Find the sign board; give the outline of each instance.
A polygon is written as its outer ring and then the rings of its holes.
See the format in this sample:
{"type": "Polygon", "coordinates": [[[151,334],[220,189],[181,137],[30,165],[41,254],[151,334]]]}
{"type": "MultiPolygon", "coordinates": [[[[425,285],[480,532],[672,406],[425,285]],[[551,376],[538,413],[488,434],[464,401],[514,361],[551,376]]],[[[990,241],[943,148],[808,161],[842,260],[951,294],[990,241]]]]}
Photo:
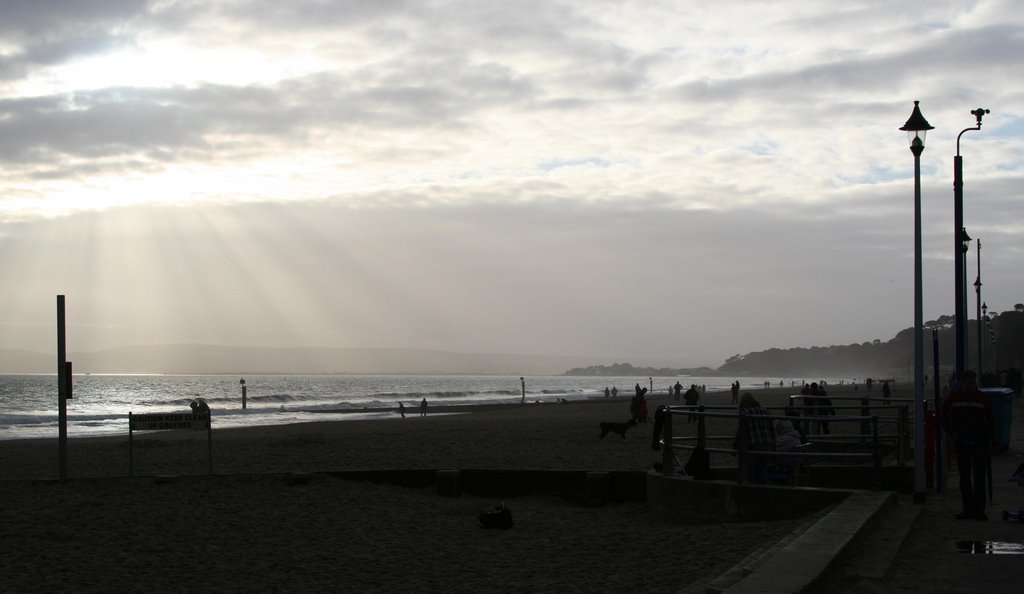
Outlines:
{"type": "Polygon", "coordinates": [[[162,414],[146,414],[130,415],[130,431],[177,430],[200,430],[207,429],[209,425],[209,414],[175,413],[164,413],[162,414]]]}
{"type": "Polygon", "coordinates": [[[129,411],[129,475],[134,477],[134,458],[133,435],[135,431],[190,430],[207,430],[208,457],[209,473],[213,475],[212,452],[212,430],[211,417],[208,410],[198,414],[192,413],[178,413],[134,414],[129,411]]]}

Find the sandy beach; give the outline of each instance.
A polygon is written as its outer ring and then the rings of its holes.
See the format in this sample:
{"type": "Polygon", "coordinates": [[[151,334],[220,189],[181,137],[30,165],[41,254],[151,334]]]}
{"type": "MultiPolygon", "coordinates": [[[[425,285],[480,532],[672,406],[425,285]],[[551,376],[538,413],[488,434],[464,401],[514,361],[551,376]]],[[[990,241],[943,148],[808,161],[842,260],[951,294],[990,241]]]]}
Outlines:
{"type": "MultiPolygon", "coordinates": [[[[498,501],[470,496],[440,497],[433,488],[414,488],[347,480],[317,473],[307,484],[290,484],[290,473],[370,469],[534,469],[647,470],[656,458],[650,448],[651,424],[639,424],[623,440],[614,435],[599,441],[598,422],[628,419],[628,397],[561,404],[530,404],[430,410],[429,416],[373,420],[339,420],[332,414],[319,423],[213,431],[214,476],[207,476],[207,445],[205,432],[138,433],[134,442],[135,478],[128,477],[128,437],[70,439],[67,482],[57,482],[57,440],[0,441],[0,519],[4,528],[2,557],[7,568],[0,576],[3,591],[226,591],[579,592],[668,591],[698,584],[719,575],[761,545],[777,541],[797,524],[793,521],[697,525],[668,522],[637,503],[614,503],[591,509],[556,497],[536,495],[508,499],[516,527],[508,531],[480,529],[476,517],[498,501]]],[[[791,388],[756,392],[765,404],[781,404],[791,388]]],[[[706,395],[706,404],[729,404],[729,393],[706,395]]],[[[668,397],[649,399],[651,412],[668,397]]],[[[732,430],[724,425],[709,433],[732,430]]]]}

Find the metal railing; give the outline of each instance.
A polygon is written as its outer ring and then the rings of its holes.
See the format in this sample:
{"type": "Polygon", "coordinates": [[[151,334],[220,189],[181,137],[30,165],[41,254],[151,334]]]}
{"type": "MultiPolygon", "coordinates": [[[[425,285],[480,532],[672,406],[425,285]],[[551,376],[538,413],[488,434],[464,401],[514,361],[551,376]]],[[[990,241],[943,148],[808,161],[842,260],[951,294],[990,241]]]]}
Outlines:
{"type": "MultiPolygon", "coordinates": [[[[873,467],[873,483],[876,488],[880,483],[881,456],[881,441],[894,440],[898,443],[897,451],[903,451],[907,440],[898,433],[884,436],[879,434],[879,422],[882,418],[877,415],[861,416],[847,416],[771,415],[771,420],[787,420],[801,422],[858,423],[869,428],[870,433],[852,434],[819,434],[807,435],[818,440],[838,441],[855,440],[863,447],[868,447],[867,451],[756,451],[708,446],[708,441],[733,440],[736,436],[707,436],[705,419],[714,418],[737,419],[737,427],[744,422],[747,415],[740,415],[734,407],[666,406],[663,413],[662,442],[662,474],[668,476],[675,474],[677,465],[676,450],[702,449],[708,453],[731,454],[737,456],[737,483],[746,484],[748,465],[752,462],[751,458],[763,457],[784,459],[791,464],[808,465],[818,460],[870,459],[873,467]],[[697,418],[697,436],[678,436],[673,435],[673,417],[683,414],[697,418]],[[729,409],[734,412],[709,412],[710,408],[729,409]]],[[[902,424],[901,418],[906,415],[902,414],[890,419],[902,424]]],[[[763,407],[770,410],[787,407],[763,407]]]]}

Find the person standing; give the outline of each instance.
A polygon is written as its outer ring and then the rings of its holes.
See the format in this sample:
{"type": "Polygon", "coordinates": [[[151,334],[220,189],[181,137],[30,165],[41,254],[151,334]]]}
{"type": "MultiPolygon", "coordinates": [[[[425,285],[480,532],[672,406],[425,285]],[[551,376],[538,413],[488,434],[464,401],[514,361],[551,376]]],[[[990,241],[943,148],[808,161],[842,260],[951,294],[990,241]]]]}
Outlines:
{"type": "Polygon", "coordinates": [[[424,397],[421,402],[420,407],[420,416],[425,418],[426,414],[428,405],[426,398],[424,397]]]}
{"type": "Polygon", "coordinates": [[[956,519],[967,519],[988,520],[985,513],[986,483],[991,446],[994,435],[994,425],[991,402],[988,396],[977,388],[977,379],[974,371],[969,370],[964,373],[961,387],[950,394],[942,403],[941,419],[943,427],[955,447],[962,503],[962,512],[956,515],[956,519]]]}
{"type": "Polygon", "coordinates": [[[674,398],[675,402],[679,402],[681,397],[682,387],[681,383],[678,380],[673,387],[674,391],[674,398]]]}
{"type": "Polygon", "coordinates": [[[739,393],[740,387],[740,383],[737,379],[731,386],[732,404],[738,404],[739,393]]]}
{"type": "Polygon", "coordinates": [[[401,417],[401,418],[405,418],[405,412],[404,403],[401,401],[399,401],[399,410],[401,417]]]}
{"type": "Polygon", "coordinates": [[[606,398],[610,397],[610,391],[608,387],[606,385],[604,392],[606,398]]]}
{"type": "MultiPolygon", "coordinates": [[[[696,407],[700,398],[700,393],[694,383],[690,387],[683,396],[684,402],[688,407],[696,407]]],[[[693,422],[698,420],[698,415],[694,414],[687,414],[687,422],[693,422]]]]}

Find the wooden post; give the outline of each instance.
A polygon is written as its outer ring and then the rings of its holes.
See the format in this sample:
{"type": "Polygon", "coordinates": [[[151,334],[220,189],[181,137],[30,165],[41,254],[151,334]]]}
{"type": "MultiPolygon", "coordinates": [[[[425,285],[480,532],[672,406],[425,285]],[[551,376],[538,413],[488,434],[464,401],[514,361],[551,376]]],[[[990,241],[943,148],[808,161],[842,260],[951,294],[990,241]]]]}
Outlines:
{"type": "Polygon", "coordinates": [[[128,416],[129,424],[129,475],[130,477],[134,476],[133,451],[133,427],[132,412],[130,411],[128,416]]]}
{"type": "Polygon", "coordinates": [[[674,452],[672,442],[672,416],[671,408],[666,408],[663,413],[664,417],[663,426],[662,461],[662,474],[666,476],[671,476],[674,472],[674,452]]]}
{"type": "Polygon", "coordinates": [[[909,442],[909,430],[908,407],[904,405],[898,409],[898,426],[897,430],[899,435],[898,462],[900,466],[905,465],[908,458],[909,442]]]}
{"type": "Polygon", "coordinates": [[[879,490],[881,482],[881,463],[882,459],[879,442],[878,425],[878,416],[872,416],[871,421],[872,428],[873,448],[873,490],[879,490]]]}
{"type": "MultiPolygon", "coordinates": [[[[864,417],[870,416],[870,405],[868,396],[861,397],[861,409],[860,414],[864,417]]],[[[870,421],[861,421],[861,435],[865,437],[870,429],[870,421]]],[[[862,437],[860,442],[863,442],[868,438],[862,437]]]]}
{"type": "Polygon", "coordinates": [[[68,369],[66,355],[66,330],[65,307],[65,295],[57,295],[57,319],[58,397],[58,425],[59,437],[58,441],[59,477],[61,481],[67,480],[67,411],[66,407],[67,391],[67,386],[71,379],[67,377],[68,369]]]}
{"type": "Polygon", "coordinates": [[[208,443],[208,471],[211,476],[213,473],[213,463],[212,456],[213,458],[212,435],[212,411],[208,410],[206,411],[207,421],[208,443]]]}

